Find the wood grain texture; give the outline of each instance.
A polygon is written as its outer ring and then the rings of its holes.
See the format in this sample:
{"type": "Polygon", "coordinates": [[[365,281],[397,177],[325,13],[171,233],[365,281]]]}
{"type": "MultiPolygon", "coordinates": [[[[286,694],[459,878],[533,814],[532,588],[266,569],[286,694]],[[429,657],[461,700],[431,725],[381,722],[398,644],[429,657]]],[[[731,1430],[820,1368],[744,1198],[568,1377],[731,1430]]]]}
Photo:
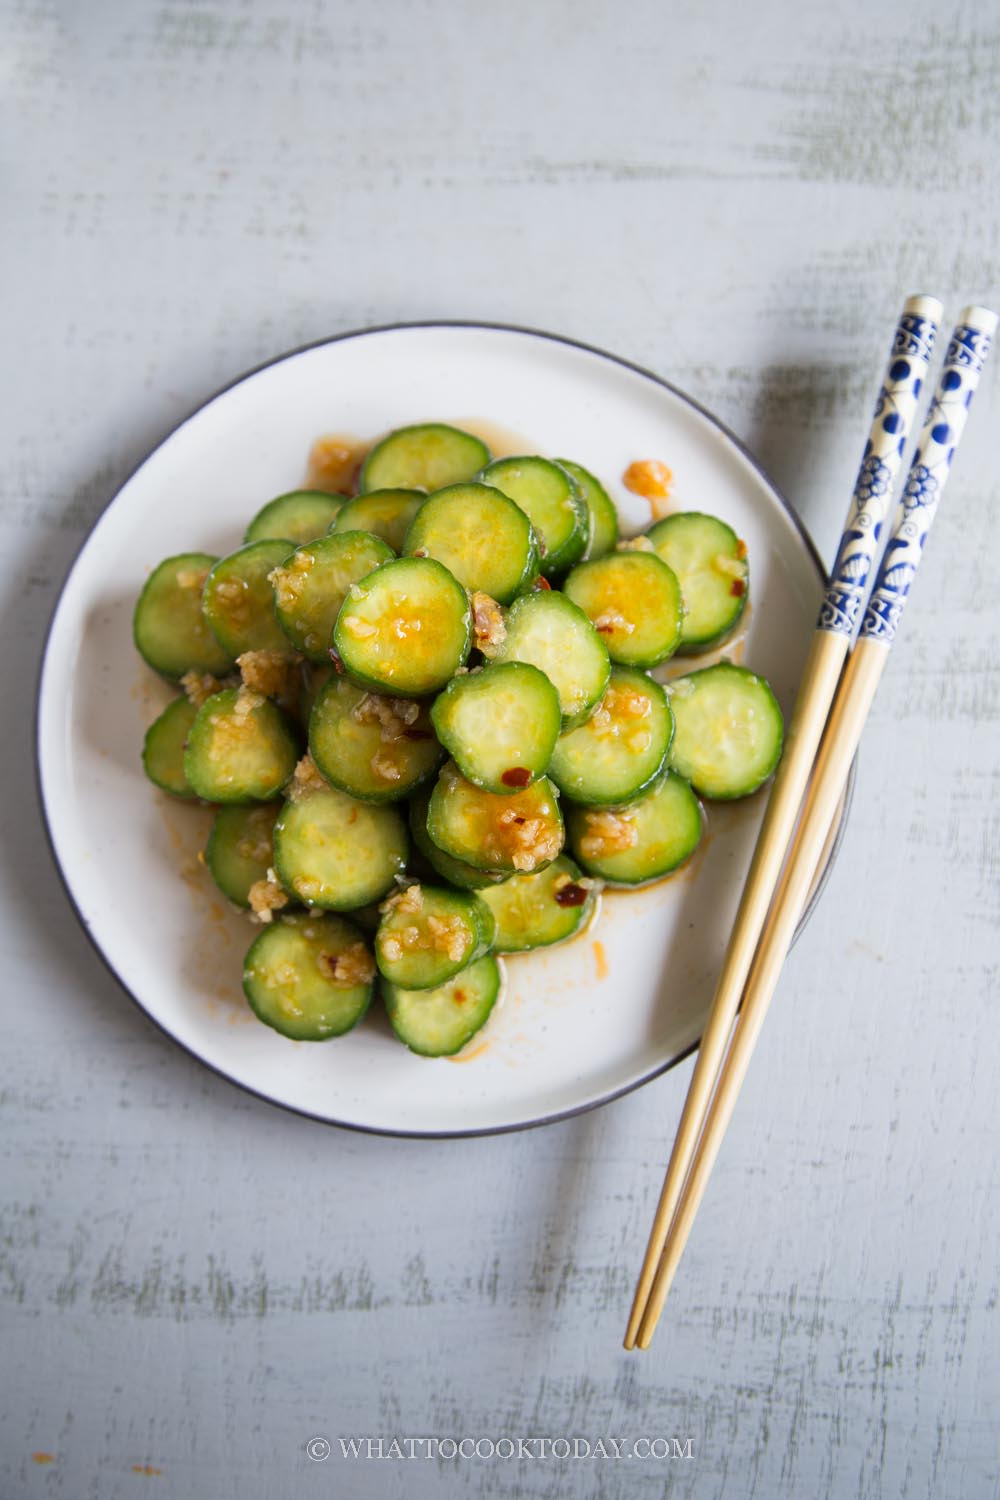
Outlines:
{"type": "Polygon", "coordinates": [[[377,1140],[324,1129],[255,1103],[178,1053],[117,990],[77,929],[50,863],[30,796],[34,668],[62,575],[92,521],[130,469],[193,405],[244,368],[308,338],[397,318],[485,317],[543,326],[612,348],[663,373],[720,413],[762,458],[830,555],[856,465],[886,337],[903,294],[923,288],[958,306],[1000,297],[1000,19],[995,6],[769,0],[577,5],[288,0],[2,0],[4,427],[0,488],[5,688],[0,744],[9,792],[3,807],[4,1042],[0,1080],[1,1495],[107,1500],[139,1494],[218,1500],[251,1496],[744,1497],[973,1500],[997,1494],[999,1181],[995,1150],[1000,842],[1000,627],[993,570],[1000,509],[995,453],[1000,384],[987,378],[866,737],[850,830],[830,887],[786,972],[655,1348],[640,1359],[619,1351],[621,1332],[689,1067],[598,1113],[523,1136],[447,1144],[377,1140]],[[308,1437],[349,1435],[692,1437],[690,1460],[308,1460],[308,1437]]]}

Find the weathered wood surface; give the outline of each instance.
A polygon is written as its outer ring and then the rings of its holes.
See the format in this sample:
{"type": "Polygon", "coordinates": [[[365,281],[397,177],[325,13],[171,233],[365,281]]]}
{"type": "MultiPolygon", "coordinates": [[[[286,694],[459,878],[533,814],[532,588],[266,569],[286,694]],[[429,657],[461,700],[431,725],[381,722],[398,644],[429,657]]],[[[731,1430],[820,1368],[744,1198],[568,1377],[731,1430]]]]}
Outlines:
{"type": "Polygon", "coordinates": [[[116,989],[78,931],[51,867],[29,791],[34,668],[62,574],[93,519],[138,458],[200,398],[253,362],[330,331],[402,318],[485,317],[539,325],[609,346],[666,374],[726,418],[768,465],[830,553],[889,326],[906,290],[935,290],[950,306],[1000,296],[1000,13],[995,5],[655,3],[368,4],[278,0],[3,0],[4,326],[0,532],[5,579],[3,1002],[0,1495],[86,1497],[513,1496],[979,1498],[997,1493],[1000,1368],[996,1125],[1000,825],[996,442],[1000,383],[987,379],[867,737],[850,830],[828,893],[790,964],[656,1346],[642,1359],[619,1350],[624,1318],[688,1067],[605,1110],[529,1135],[451,1144],[396,1142],[328,1131],[256,1103],[179,1054],[116,989]],[[308,1460],[307,1438],[348,1436],[693,1438],[690,1459],[308,1460]]]}

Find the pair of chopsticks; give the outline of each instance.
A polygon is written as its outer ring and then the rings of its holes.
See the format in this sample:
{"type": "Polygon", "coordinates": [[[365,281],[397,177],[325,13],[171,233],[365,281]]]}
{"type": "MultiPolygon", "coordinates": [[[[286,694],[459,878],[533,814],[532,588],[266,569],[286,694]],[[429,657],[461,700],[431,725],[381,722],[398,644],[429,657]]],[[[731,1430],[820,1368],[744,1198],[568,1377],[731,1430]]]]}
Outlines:
{"type": "Polygon", "coordinates": [[[907,299],[897,328],[841,541],[805,666],[798,697],[697,1058],[639,1277],[624,1347],[648,1348],[679,1264],[821,856],[969,410],[999,319],[984,307],[966,307],[952,332],[936,391],[925,418],[894,521],[866,607],[867,587],[925,380],[943,310],[937,299],[920,295],[907,299]],[[851,649],[859,617],[863,619],[855,646],[851,649]]]}

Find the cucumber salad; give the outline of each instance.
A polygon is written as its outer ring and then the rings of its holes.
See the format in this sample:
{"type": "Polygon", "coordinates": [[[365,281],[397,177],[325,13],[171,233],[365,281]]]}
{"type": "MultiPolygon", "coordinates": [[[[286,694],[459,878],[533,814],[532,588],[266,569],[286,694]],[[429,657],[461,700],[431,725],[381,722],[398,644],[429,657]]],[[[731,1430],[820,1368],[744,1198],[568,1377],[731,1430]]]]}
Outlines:
{"type": "Polygon", "coordinates": [[[729,638],[748,605],[749,569],[745,546],[725,521],[701,512],[678,512],[621,541],[616,506],[595,476],[574,461],[527,456],[493,458],[479,437],[440,422],[396,429],[369,449],[350,496],[302,489],[272,499],[249,522],[242,545],[222,559],[196,550],[168,558],[151,573],[135,606],[133,639],[146,664],[181,690],[144,736],[143,766],[151,782],[177,799],[200,799],[217,809],[202,859],[221,892],[258,926],[242,970],[247,1002],[260,1020],[292,1040],[323,1041],[353,1029],[379,991],[395,1035],[416,1054],[453,1055],[484,1025],[503,988],[499,957],[565,942],[590,926],[602,886],[637,887],[669,875],[693,855],[705,829],[703,802],[748,797],[773,773],[782,749],[782,715],[766,680],[725,659],[661,682],[653,672],[676,654],[694,657],[729,638]]]}

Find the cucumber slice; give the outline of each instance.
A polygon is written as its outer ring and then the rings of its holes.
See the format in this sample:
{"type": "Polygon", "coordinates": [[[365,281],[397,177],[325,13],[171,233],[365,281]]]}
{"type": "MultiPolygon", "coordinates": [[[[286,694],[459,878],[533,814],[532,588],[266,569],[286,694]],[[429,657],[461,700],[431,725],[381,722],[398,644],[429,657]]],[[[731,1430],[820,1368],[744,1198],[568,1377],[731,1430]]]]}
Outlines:
{"type": "Polygon", "coordinates": [[[285,635],[312,663],[328,662],[331,637],[338,613],[351,586],[394,556],[388,544],[368,532],[349,531],[326,535],[297,549],[271,575],[276,616],[285,635]]]}
{"type": "Polygon", "coordinates": [[[404,822],[396,807],[362,802],[333,787],[309,792],[285,803],[274,829],[274,867],[283,886],[307,905],[337,911],[349,911],[383,897],[405,867],[409,844],[404,822]]]}
{"type": "Polygon", "coordinates": [[[579,464],[563,459],[557,459],[559,466],[568,471],[576,483],[589,512],[590,526],[588,543],[581,560],[589,560],[603,556],[614,549],[619,539],[619,521],[616,507],[605,489],[592,473],[579,464]]]}
{"type": "Polygon", "coordinates": [[[564,727],[577,723],[586,717],[603,695],[607,685],[611,668],[607,648],[584,612],[559,592],[543,590],[530,593],[515,601],[506,618],[506,635],[494,659],[499,662],[525,662],[538,668],[555,687],[559,699],[564,727]]]}
{"type": "Polygon", "coordinates": [[[309,726],[309,749],[318,768],[331,784],[360,799],[375,802],[398,801],[434,773],[444,756],[434,734],[426,706],[414,701],[377,694],[342,677],[333,677],[317,695],[309,726]]]}
{"type": "Polygon", "coordinates": [[[301,1041],[323,1041],[350,1031],[368,1009],[372,995],[376,964],[360,930],[344,918],[309,913],[287,916],[265,928],[251,945],[244,962],[243,987],[250,1006],[260,1020],[288,1038],[301,1041]]]}
{"type": "Polygon", "coordinates": [[[186,777],[183,764],[184,749],[198,709],[185,697],[179,697],[171,702],[146,732],[143,745],[142,761],[145,774],[159,788],[178,797],[190,799],[196,795],[186,777]]]}
{"type": "Polygon", "coordinates": [[[497,925],[493,945],[499,953],[524,952],[566,941],[574,936],[590,922],[598,896],[592,881],[580,885],[581,873],[577,866],[563,854],[550,865],[536,873],[516,875],[481,892],[481,899],[492,912],[497,925]]]}
{"type": "Polygon", "coordinates": [[[381,987],[389,1020],[398,1038],[417,1054],[430,1057],[450,1056],[458,1053],[486,1022],[501,992],[502,972],[496,959],[490,954],[472,964],[441,986],[433,989],[406,990],[385,981],[381,987]]]}
{"type": "Polygon", "coordinates": [[[204,853],[205,863],[220,890],[233,903],[244,908],[250,907],[249,893],[252,886],[266,879],[268,871],[273,866],[273,829],[281,808],[281,802],[250,805],[233,805],[221,807],[216,814],[204,853]]]}
{"type": "Polygon", "coordinates": [[[767,681],[747,669],[724,661],[671,681],[666,689],[677,727],[670,755],[670,765],[690,782],[697,792],[711,800],[731,800],[752,794],[771,776],[780,758],[783,740],[782,712],[767,681]]]}
{"type": "Polygon", "coordinates": [[[680,586],[674,572],[651,551],[625,550],[578,565],[565,580],[565,594],[585,611],[605,643],[612,661],[622,665],[650,668],[671,657],[681,642],[683,610],[680,586]]]}
{"type": "Polygon", "coordinates": [[[490,459],[489,451],[482,440],[447,424],[429,423],[395,429],[371,449],[361,471],[359,490],[363,493],[386,488],[414,488],[431,491],[472,478],[490,459]]]}
{"type": "Polygon", "coordinates": [[[414,990],[437,987],[490,950],[497,925],[491,912],[475,895],[433,886],[414,884],[384,903],[382,917],[375,940],[375,955],[380,972],[391,984],[414,990]]]}
{"type": "Polygon", "coordinates": [[[402,552],[406,534],[417,511],[427,497],[424,492],[410,489],[385,489],[370,492],[348,501],[343,505],[330,529],[334,534],[349,530],[365,531],[381,538],[397,555],[402,552]]]}
{"type": "Polygon", "coordinates": [[[746,548],[731,527],[716,517],[696,512],[685,512],[672,515],[652,526],[647,533],[659,556],[675,573],[680,584],[684,608],[680,651],[694,653],[716,645],[730,634],[742,616],[747,603],[749,584],[746,548]]]}
{"type": "Polygon", "coordinates": [[[430,791],[421,791],[410,802],[409,821],[411,836],[418,852],[434,872],[451,885],[464,890],[478,890],[504,880],[503,873],[484,871],[451,856],[436,846],[427,831],[427,811],[430,799],[430,791]]]}
{"type": "Polygon", "coordinates": [[[334,676],[334,669],[328,658],[326,664],[314,664],[304,660],[301,664],[301,687],[295,713],[297,722],[307,737],[313,707],[322,689],[334,676]]]}
{"type": "Polygon", "coordinates": [[[472,785],[450,761],[442,770],[428,804],[427,831],[434,844],[454,858],[484,870],[505,872],[530,871],[544,867],[558,856],[565,837],[556,788],[544,777],[524,790],[500,796],[472,785]]]}
{"type": "Polygon", "coordinates": [[[298,751],[290,720],[273,702],[243,688],[232,688],[212,695],[200,707],[190,729],[184,754],[184,772],[195,793],[207,801],[219,803],[272,800],[294,772],[298,751]]]}
{"type": "Polygon", "coordinates": [[[279,496],[267,503],[255,516],[246,530],[244,541],[248,543],[271,539],[288,540],[294,547],[316,539],[330,529],[344,503],[343,497],[316,490],[297,490],[279,496]]]}
{"type": "Polygon", "coordinates": [[[202,592],[206,579],[218,559],[208,554],[193,552],[171,557],[163,561],[151,574],[141,592],[133,615],[133,638],[137,649],[149,666],[166,677],[177,680],[189,671],[219,675],[231,669],[233,659],[214,638],[202,609],[202,592]]]}
{"type": "Polygon", "coordinates": [[[614,812],[605,808],[572,807],[567,814],[568,841],[575,857],[584,870],[614,885],[635,886],[657,879],[676,869],[695,851],[703,831],[702,808],[688,782],[670,770],[642,798],[614,812]]]}
{"type": "Polygon", "coordinates": [[[431,694],[444,687],[468,657],[471,639],[471,609],[465,590],[446,568],[429,558],[405,558],[388,562],[361,582],[353,585],[340,611],[334,632],[334,646],[348,673],[360,683],[394,695],[417,697],[431,694]]]}
{"type": "Polygon", "coordinates": [[[580,804],[618,806],[636,799],[657,778],[663,767],[674,732],[673,718],[663,686],[638,670],[618,667],[612,670],[607,690],[595,712],[581,725],[564,733],[556,745],[548,774],[564,794],[580,804]]]}
{"type": "Polygon", "coordinates": [[[480,483],[450,486],[429,496],[420,508],[406,536],[404,551],[407,556],[428,556],[443,564],[471,592],[482,591],[501,603],[507,603],[528,586],[538,572],[538,547],[532,527],[523,510],[497,489],[480,483]]]}
{"type": "Polygon", "coordinates": [[[244,652],[268,650],[288,652],[288,642],[276,617],[269,575],[294,549],[294,543],[286,539],[268,539],[247,544],[216,563],[209,574],[205,584],[202,606],[212,632],[224,650],[236,658],[244,652]]]}
{"type": "Polygon", "coordinates": [[[538,668],[518,661],[492,666],[456,677],[434,702],[430,716],[439,739],[453,757],[462,775],[479,787],[502,795],[533,784],[546,771],[559,735],[561,722],[559,698],[554,687],[538,668]]]}
{"type": "Polygon", "coordinates": [[[549,578],[570,567],[582,557],[587,545],[590,529],[589,511],[573,476],[558,465],[539,456],[504,457],[486,466],[480,476],[483,483],[493,486],[508,496],[525,512],[539,541],[542,574],[549,578]]]}

